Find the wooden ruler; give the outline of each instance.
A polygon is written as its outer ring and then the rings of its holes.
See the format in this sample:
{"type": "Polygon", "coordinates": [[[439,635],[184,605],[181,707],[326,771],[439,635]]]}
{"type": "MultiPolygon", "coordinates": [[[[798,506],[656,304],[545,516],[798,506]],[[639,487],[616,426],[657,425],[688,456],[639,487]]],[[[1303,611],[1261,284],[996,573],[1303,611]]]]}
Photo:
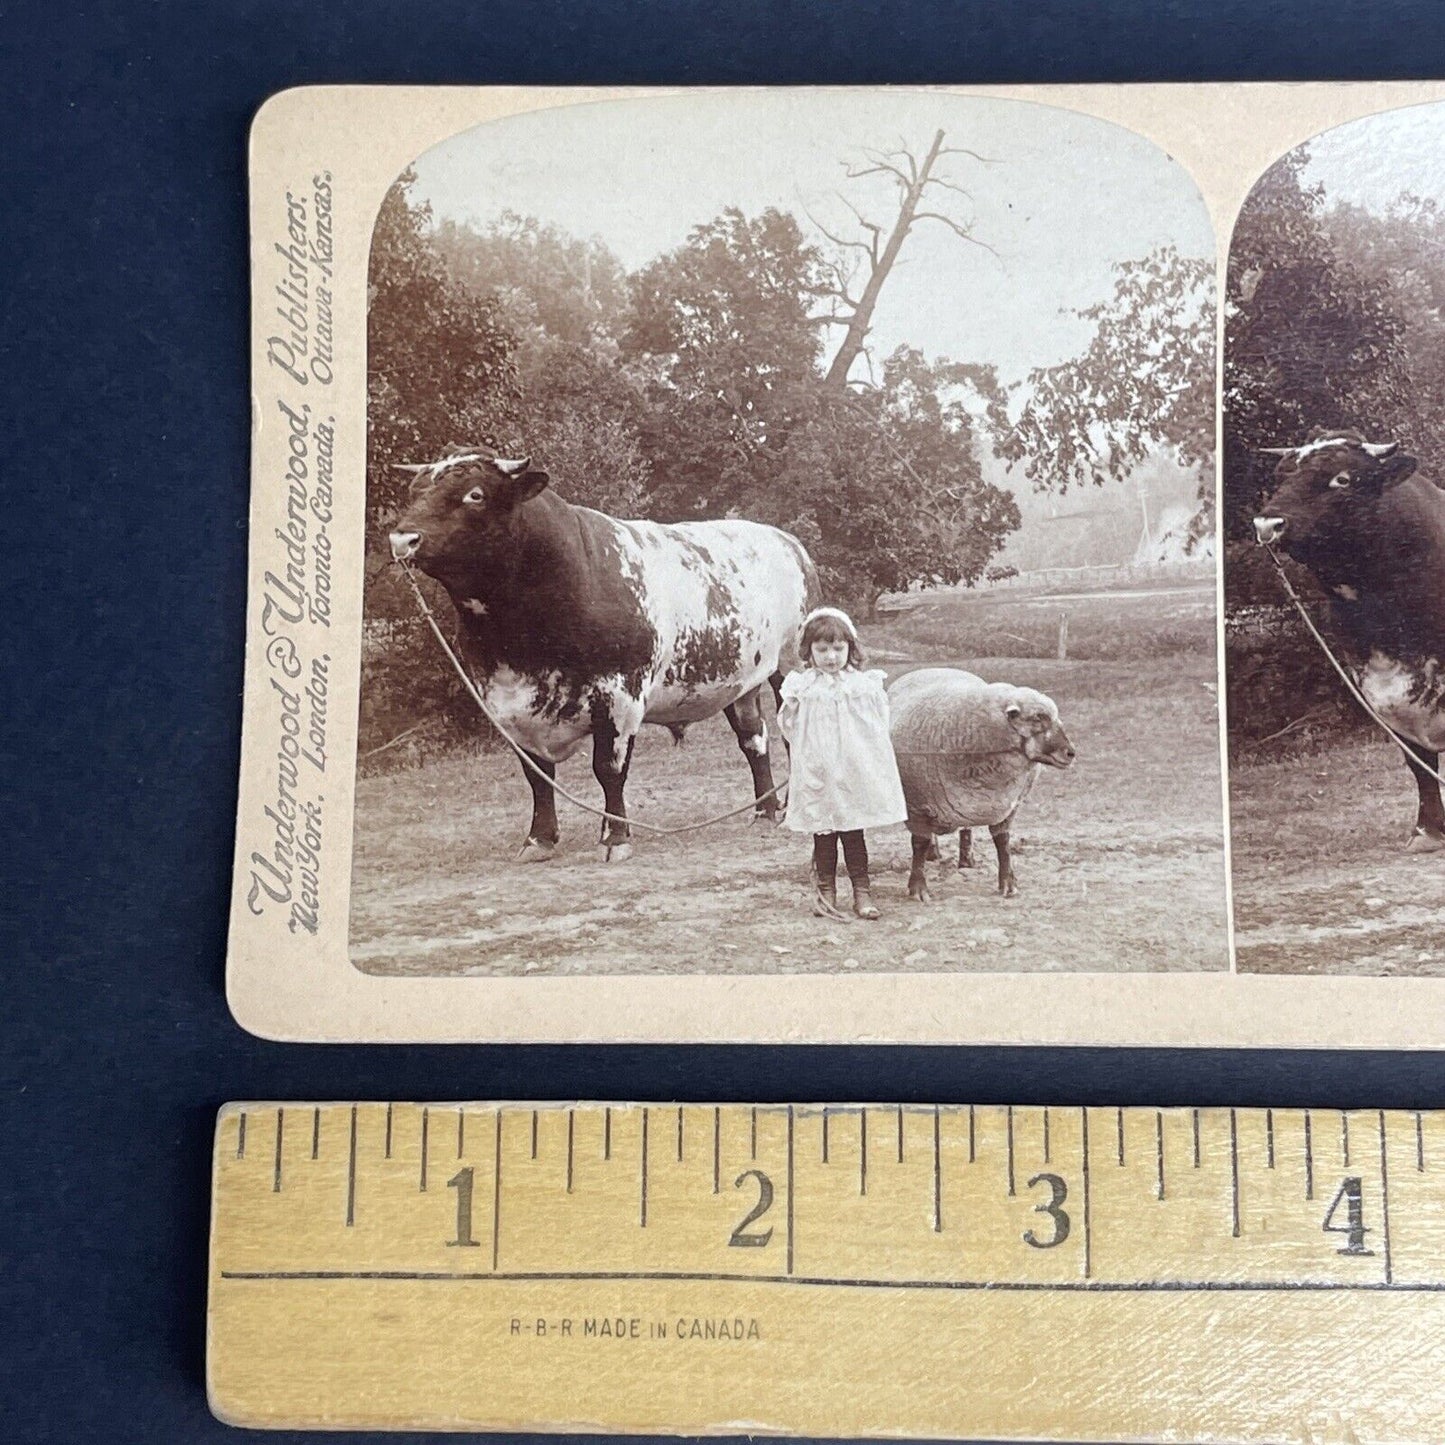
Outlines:
{"type": "Polygon", "coordinates": [[[1445,1115],[1351,1111],[876,1106],[246,1104],[223,1108],[216,1133],[208,1349],[211,1406],[225,1421],[252,1426],[928,1436],[1047,1440],[1438,1441],[1445,1439],[1445,1115]]]}

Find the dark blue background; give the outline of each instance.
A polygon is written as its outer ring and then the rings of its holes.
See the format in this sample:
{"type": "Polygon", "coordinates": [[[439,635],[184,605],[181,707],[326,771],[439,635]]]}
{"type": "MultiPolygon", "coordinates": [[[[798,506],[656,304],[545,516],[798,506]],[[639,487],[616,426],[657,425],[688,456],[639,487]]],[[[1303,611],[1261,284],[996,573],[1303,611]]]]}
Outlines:
{"type": "Polygon", "coordinates": [[[6,825],[0,1146],[5,1294],[0,1437],[7,1441],[193,1441],[229,1438],[205,1410],[203,1371],[208,1158],[214,1109],[228,1098],[602,1097],[703,1100],[834,1099],[1445,1106],[1445,1086],[1435,1057],[1015,1050],[307,1047],[258,1042],[231,1023],[221,989],[238,739],[248,447],[245,147],[248,120],[269,92],[305,82],[934,82],[1445,77],[1445,41],[1436,4],[1254,0],[941,4],[782,0],[745,6],[697,0],[493,0],[489,3],[167,4],[0,8],[6,116],[3,142],[4,588],[6,825]]]}

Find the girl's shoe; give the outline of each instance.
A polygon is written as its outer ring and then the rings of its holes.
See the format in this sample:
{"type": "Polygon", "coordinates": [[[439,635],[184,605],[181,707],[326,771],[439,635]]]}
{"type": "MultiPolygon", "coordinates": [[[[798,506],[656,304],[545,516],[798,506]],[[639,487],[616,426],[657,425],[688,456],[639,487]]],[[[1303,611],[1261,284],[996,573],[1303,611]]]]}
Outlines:
{"type": "Polygon", "coordinates": [[[881,917],[880,912],[872,901],[868,884],[855,884],[853,890],[853,910],[856,916],[863,920],[876,921],[881,917]]]}
{"type": "Polygon", "coordinates": [[[847,922],[852,922],[837,906],[836,882],[826,883],[815,883],[812,912],[817,916],[847,922]]]}

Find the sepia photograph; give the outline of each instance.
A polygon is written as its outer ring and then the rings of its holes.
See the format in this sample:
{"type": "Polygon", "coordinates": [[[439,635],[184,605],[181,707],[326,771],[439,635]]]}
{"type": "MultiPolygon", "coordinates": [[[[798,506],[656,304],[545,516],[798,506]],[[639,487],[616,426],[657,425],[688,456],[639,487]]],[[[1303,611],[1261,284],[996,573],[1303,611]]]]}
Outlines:
{"type": "Polygon", "coordinates": [[[1285,155],[1259,180],[1242,209],[1230,247],[1225,315],[1224,454],[1225,617],[1233,887],[1237,965],[1241,972],[1434,977],[1445,975],[1445,816],[1441,791],[1445,725],[1445,392],[1445,104],[1390,110],[1331,129],[1285,155]]]}
{"type": "MultiPolygon", "coordinates": [[[[1228,971],[1229,965],[1218,652],[1215,441],[1216,233],[1194,179],[1160,147],[1124,127],[1052,105],[921,92],[771,91],[618,99],[537,111],[467,128],[415,155],[387,191],[371,232],[367,281],[365,546],[348,952],[364,974],[431,977],[665,974],[1228,971]]],[[[1306,444],[1275,417],[1269,445],[1306,444]]],[[[1384,266],[1385,226],[1360,249],[1384,266]]]]}

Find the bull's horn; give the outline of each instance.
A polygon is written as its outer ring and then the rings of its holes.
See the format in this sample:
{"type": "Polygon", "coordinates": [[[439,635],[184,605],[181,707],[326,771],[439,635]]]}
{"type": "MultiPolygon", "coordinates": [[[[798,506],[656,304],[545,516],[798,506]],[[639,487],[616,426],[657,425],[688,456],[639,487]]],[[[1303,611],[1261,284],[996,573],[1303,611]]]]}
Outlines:
{"type": "Polygon", "coordinates": [[[1377,459],[1384,459],[1390,457],[1397,451],[1399,446],[1399,442],[1379,443],[1367,443],[1362,443],[1363,450],[1371,457],[1377,459]]]}
{"type": "Polygon", "coordinates": [[[1257,449],[1260,455],[1280,457],[1291,455],[1296,451],[1296,448],[1284,447],[1262,447],[1257,449]]]}
{"type": "Polygon", "coordinates": [[[418,474],[422,472],[430,470],[430,464],[411,464],[393,463],[392,465],[395,469],[412,474],[418,474]]]}
{"type": "Polygon", "coordinates": [[[510,459],[498,458],[494,459],[494,465],[504,476],[518,476],[526,473],[532,464],[529,456],[518,459],[510,459]]]}

